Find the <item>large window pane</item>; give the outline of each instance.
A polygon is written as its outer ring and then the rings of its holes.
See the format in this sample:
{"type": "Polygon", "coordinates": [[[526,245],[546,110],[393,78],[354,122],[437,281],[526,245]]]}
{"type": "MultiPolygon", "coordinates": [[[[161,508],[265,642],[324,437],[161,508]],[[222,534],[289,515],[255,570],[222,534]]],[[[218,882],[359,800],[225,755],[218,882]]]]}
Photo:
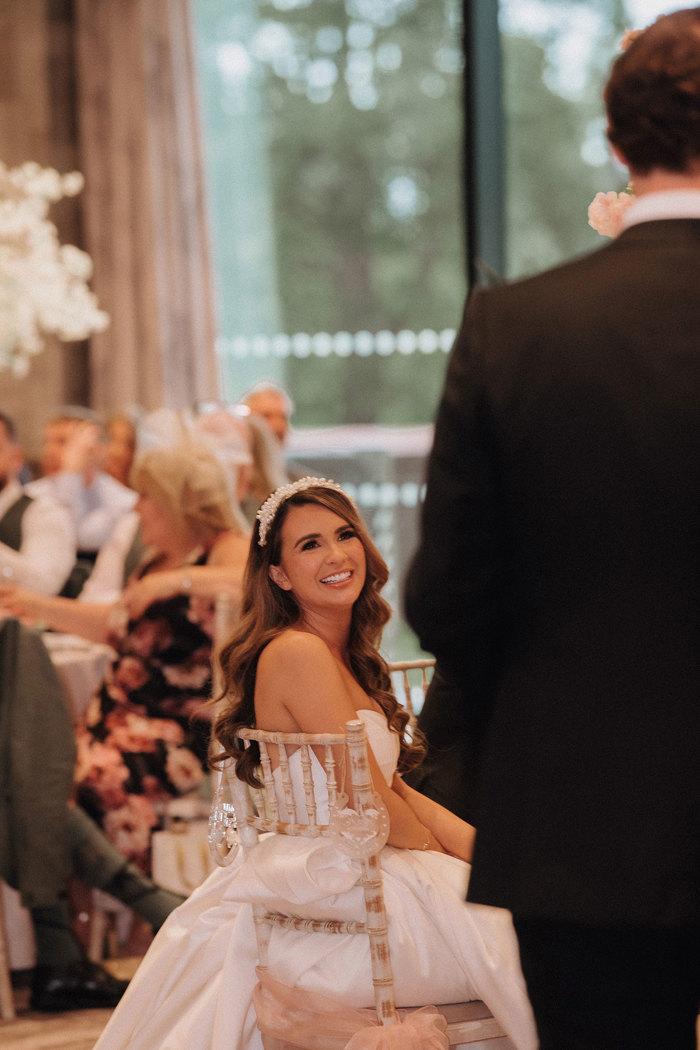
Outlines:
{"type": "Polygon", "coordinates": [[[458,0],[235,0],[196,0],[195,5],[219,294],[220,344],[225,396],[233,400],[260,374],[275,376],[292,391],[297,426],[355,423],[405,424],[432,419],[454,326],[459,318],[465,290],[461,198],[461,50],[458,0]]]}
{"type": "MultiPolygon", "coordinates": [[[[193,0],[219,300],[220,350],[224,398],[234,401],[259,377],[275,378],[289,390],[295,402],[293,460],[301,469],[334,477],[354,494],[392,571],[387,597],[397,612],[401,605],[400,585],[416,539],[417,509],[432,421],[466,288],[462,200],[462,56],[461,0],[193,0]]],[[[416,642],[396,615],[386,639],[386,651],[394,657],[416,655],[416,642]]]]}

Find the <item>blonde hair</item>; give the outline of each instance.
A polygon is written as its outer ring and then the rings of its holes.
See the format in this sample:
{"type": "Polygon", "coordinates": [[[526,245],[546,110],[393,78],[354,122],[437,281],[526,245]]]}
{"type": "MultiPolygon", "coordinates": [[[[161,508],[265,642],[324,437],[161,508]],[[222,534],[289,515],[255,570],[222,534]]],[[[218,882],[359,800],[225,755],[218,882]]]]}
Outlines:
{"type": "Polygon", "coordinates": [[[372,540],[357,509],[345,493],[328,488],[319,483],[294,494],[281,503],[270,523],[265,546],[259,546],[259,521],[254,529],[246,567],[241,617],[229,642],[221,652],[220,662],[224,684],[223,709],[216,723],[215,734],[224,751],[214,762],[228,755],[236,756],[239,777],[256,784],[257,749],[249,748],[242,754],[237,750],[234,737],[238,727],[255,725],[254,694],[258,658],[268,643],[299,620],[301,612],[293,593],[280,588],[270,580],[269,567],[280,563],[281,556],[281,529],[290,507],[314,504],[327,508],[346,520],[361,541],[366,557],[366,580],[353,609],[348,644],[350,669],[361,687],[384,710],[389,726],[399,733],[401,744],[398,768],[402,773],[417,766],[424,758],[425,748],[421,735],[414,731],[412,741],[405,735],[409,715],[398,703],[393,693],[387,665],[378,650],[382,631],[391,614],[390,607],[380,594],[388,578],[388,567],[372,540]]]}
{"type": "Polygon", "coordinates": [[[139,494],[156,500],[164,509],[175,525],[189,531],[199,543],[207,544],[222,532],[230,530],[240,531],[231,508],[223,469],[216,457],[208,447],[201,443],[182,443],[175,446],[151,449],[137,455],[131,474],[131,485],[139,494]]]}

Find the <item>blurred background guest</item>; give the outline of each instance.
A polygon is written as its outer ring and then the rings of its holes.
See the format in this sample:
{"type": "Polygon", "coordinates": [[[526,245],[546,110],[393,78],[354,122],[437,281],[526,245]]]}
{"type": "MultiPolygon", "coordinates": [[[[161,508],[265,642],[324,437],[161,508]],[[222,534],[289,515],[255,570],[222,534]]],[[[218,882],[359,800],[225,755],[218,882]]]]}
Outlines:
{"type": "Polygon", "coordinates": [[[247,520],[242,511],[243,504],[249,494],[253,472],[253,458],[251,434],[247,419],[233,409],[225,406],[217,406],[208,410],[204,408],[196,409],[197,413],[191,423],[193,434],[211,444],[224,464],[227,472],[227,479],[232,497],[232,503],[236,513],[241,515],[247,526],[247,520]]]}
{"type": "Polygon", "coordinates": [[[27,493],[32,496],[49,495],[70,512],[76,534],[78,557],[71,576],[62,593],[68,597],[77,597],[91,571],[100,548],[108,539],[118,521],[133,508],[136,497],[133,491],[101,469],[103,453],[101,420],[97,414],[85,408],[67,406],[56,411],[47,422],[44,432],[40,463],[43,476],[27,485],[27,493]]]}
{"type": "Polygon", "coordinates": [[[284,388],[269,380],[260,380],[241,398],[241,404],[246,406],[252,414],[262,418],[275,436],[282,448],[286,443],[290,427],[290,421],[293,410],[293,404],[290,396],[284,388]]]}
{"type": "Polygon", "coordinates": [[[246,406],[217,406],[213,410],[201,411],[194,421],[193,428],[196,433],[203,434],[212,441],[229,466],[237,471],[236,493],[236,504],[240,507],[248,526],[252,526],[258,509],[270,493],[288,480],[281,447],[277,438],[263,417],[252,413],[246,406]]]}
{"type": "Polygon", "coordinates": [[[30,496],[19,482],[19,473],[24,462],[23,451],[18,442],[14,420],[0,411],[0,578],[5,582],[11,581],[44,594],[57,594],[67,579],[75,561],[75,534],[69,513],[52,499],[45,495],[30,496]]]}
{"type": "MultiPolygon", "coordinates": [[[[212,407],[195,406],[194,411],[161,408],[137,417],[135,440],[139,452],[175,445],[204,442],[222,466],[231,511],[236,529],[247,533],[249,526],[240,504],[249,494],[252,472],[252,462],[250,429],[247,422],[233,411],[217,404],[212,407]]],[[[138,512],[133,511],[118,521],[108,540],[102,545],[91,573],[79,595],[81,601],[104,603],[116,601],[143,557],[144,549],[138,512]]]]}
{"type": "Polygon", "coordinates": [[[87,409],[67,407],[58,410],[46,423],[40,460],[42,477],[30,483],[28,489],[30,494],[50,494],[71,511],[76,528],[78,547],[81,554],[94,555],[109,536],[117,520],[134,506],[136,498],[132,491],[100,469],[102,454],[102,433],[100,417],[87,409]]]}
{"type": "Polygon", "coordinates": [[[102,462],[103,471],[126,487],[130,487],[130,474],[137,447],[137,414],[135,410],[123,410],[110,416],[106,425],[106,440],[103,451],[102,462]]]}

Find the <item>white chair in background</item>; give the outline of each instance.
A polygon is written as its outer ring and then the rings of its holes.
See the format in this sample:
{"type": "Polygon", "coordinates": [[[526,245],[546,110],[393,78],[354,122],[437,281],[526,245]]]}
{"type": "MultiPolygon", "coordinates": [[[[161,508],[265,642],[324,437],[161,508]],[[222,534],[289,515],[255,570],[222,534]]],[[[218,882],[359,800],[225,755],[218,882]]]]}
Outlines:
{"type": "Polygon", "coordinates": [[[394,683],[397,676],[402,690],[397,691],[397,699],[406,709],[409,714],[411,727],[416,724],[416,715],[412,693],[414,688],[420,688],[424,701],[435,665],[434,657],[414,660],[392,662],[387,665],[394,683]]]}
{"type": "MultiPolygon", "coordinates": [[[[255,741],[260,749],[260,775],[263,781],[263,788],[252,788],[238,779],[233,761],[228,759],[225,771],[234,805],[226,807],[229,824],[234,810],[238,836],[244,851],[255,849],[260,832],[305,837],[334,836],[332,824],[320,822],[326,801],[317,802],[312,771],[312,750],[325,769],[330,812],[343,785],[338,783],[337,748],[345,748],[352,787],[352,806],[357,814],[376,813],[376,800],[370,776],[364,725],[358,720],[348,722],[344,734],[290,734],[241,729],[238,735],[244,747],[255,741]],[[301,750],[300,763],[303,780],[303,804],[296,803],[289,763],[291,754],[301,750]],[[273,770],[273,755],[278,766],[277,775],[283,789],[284,802],[281,806],[273,770]]],[[[312,933],[344,933],[369,937],[371,970],[376,1017],[381,1025],[392,1025],[400,1020],[396,1009],[380,859],[383,839],[379,834],[365,854],[359,857],[365,906],[365,922],[300,917],[291,911],[271,910],[261,903],[252,901],[260,967],[265,974],[268,970],[268,949],[272,928],[277,927],[312,933]]],[[[469,1046],[474,1050],[512,1050],[512,1044],[482,1001],[436,1007],[446,1020],[449,1047],[469,1046]]],[[[220,863],[227,863],[225,821],[219,827],[215,852],[223,848],[224,856],[217,857],[220,863]]],[[[284,1038],[283,1034],[275,1033],[271,1041],[262,1040],[264,1045],[279,1046],[274,1040],[284,1038]]],[[[368,982],[368,1003],[373,998],[368,982]]]]}

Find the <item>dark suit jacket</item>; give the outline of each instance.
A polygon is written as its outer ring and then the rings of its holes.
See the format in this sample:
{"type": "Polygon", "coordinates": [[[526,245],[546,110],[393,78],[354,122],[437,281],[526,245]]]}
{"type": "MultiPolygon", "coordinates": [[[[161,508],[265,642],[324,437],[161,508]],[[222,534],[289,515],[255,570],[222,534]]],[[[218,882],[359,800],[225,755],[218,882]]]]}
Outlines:
{"type": "Polygon", "coordinates": [[[464,683],[464,702],[484,706],[488,719],[470,899],[511,908],[520,915],[571,920],[671,925],[700,921],[700,220],[670,220],[635,225],[600,251],[537,277],[471,296],[450,363],[430,460],[421,544],[407,582],[407,614],[424,647],[464,683]]]}
{"type": "Polygon", "coordinates": [[[427,740],[427,752],[420,766],[404,775],[403,779],[411,786],[471,824],[475,824],[477,811],[477,775],[483,729],[480,713],[468,703],[460,678],[447,677],[440,665],[436,667],[416,723],[427,740]]]}

